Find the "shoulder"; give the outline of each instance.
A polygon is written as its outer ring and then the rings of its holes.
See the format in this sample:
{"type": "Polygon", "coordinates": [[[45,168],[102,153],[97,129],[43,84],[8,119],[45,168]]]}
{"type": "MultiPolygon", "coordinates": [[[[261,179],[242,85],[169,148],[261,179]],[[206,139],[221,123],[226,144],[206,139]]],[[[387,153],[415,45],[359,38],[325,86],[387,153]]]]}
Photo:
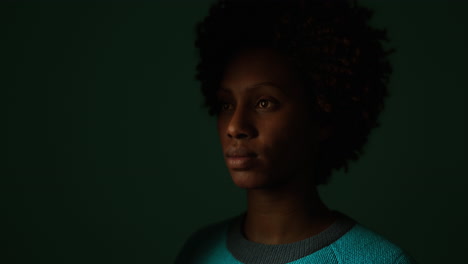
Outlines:
{"type": "Polygon", "coordinates": [[[359,224],[357,224],[339,239],[332,244],[331,246],[337,258],[339,263],[383,263],[406,264],[415,263],[413,259],[408,255],[399,247],[382,236],[367,228],[359,224]]]}
{"type": "Polygon", "coordinates": [[[235,218],[235,217],[211,224],[199,229],[190,236],[185,243],[180,251],[178,255],[175,263],[193,263],[197,262],[196,260],[204,258],[203,253],[209,252],[212,253],[224,249],[225,247],[226,234],[230,224],[235,218]]]}

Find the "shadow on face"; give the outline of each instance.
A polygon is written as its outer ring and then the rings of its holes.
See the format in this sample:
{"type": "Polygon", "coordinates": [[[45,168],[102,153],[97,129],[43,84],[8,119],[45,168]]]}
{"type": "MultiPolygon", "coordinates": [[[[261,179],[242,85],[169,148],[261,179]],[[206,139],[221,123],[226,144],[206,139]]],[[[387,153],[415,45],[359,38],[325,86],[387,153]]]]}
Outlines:
{"type": "Polygon", "coordinates": [[[218,115],[217,126],[227,166],[235,184],[242,188],[266,188],[296,183],[308,183],[313,184],[313,166],[317,149],[317,144],[319,127],[312,117],[310,111],[313,100],[307,97],[305,91],[287,58],[272,49],[252,49],[243,51],[233,58],[226,68],[217,96],[221,109],[218,115]]]}

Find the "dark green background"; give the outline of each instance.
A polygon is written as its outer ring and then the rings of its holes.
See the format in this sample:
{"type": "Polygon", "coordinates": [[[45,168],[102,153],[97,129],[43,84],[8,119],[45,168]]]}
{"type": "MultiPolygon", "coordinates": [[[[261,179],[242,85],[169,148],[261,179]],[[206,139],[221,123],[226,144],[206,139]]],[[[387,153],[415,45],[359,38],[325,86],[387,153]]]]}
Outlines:
{"type": "MultiPolygon", "coordinates": [[[[1,148],[5,153],[1,179],[2,258],[1,263],[171,263],[187,236],[197,228],[242,212],[245,207],[244,192],[234,186],[224,165],[213,119],[209,119],[201,105],[198,83],[193,79],[196,60],[193,25],[206,14],[211,1],[174,1],[103,2],[34,2],[0,1],[1,92],[3,105],[2,130],[6,132],[1,148]]],[[[468,5],[460,1],[367,1],[366,5],[376,8],[375,25],[388,27],[393,46],[399,50],[392,57],[395,71],[391,83],[391,94],[381,118],[382,126],[374,131],[363,158],[352,166],[349,175],[337,171],[331,184],[320,189],[325,201],[333,208],[348,214],[403,247],[421,263],[461,263],[466,261],[468,228],[467,201],[467,89],[468,5]]]]}

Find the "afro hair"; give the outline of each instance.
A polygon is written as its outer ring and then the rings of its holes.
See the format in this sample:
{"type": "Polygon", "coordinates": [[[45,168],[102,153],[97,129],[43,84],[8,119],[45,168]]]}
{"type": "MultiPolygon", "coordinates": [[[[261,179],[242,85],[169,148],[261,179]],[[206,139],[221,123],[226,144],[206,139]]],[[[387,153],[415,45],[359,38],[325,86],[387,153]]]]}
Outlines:
{"type": "Polygon", "coordinates": [[[386,31],[369,26],[372,11],[353,2],[342,0],[221,0],[212,5],[207,16],[197,24],[195,45],[199,52],[199,62],[197,66],[196,78],[200,83],[204,101],[210,115],[217,115],[219,108],[216,95],[224,70],[232,56],[246,48],[272,48],[292,59],[314,105],[315,114],[321,124],[333,127],[333,133],[326,139],[320,142],[315,181],[317,185],[327,183],[334,169],[338,170],[342,168],[348,173],[348,162],[359,158],[363,153],[363,148],[372,129],[379,126],[378,117],[384,106],[384,100],[388,93],[387,86],[392,69],[387,56],[393,51],[383,48],[383,42],[388,41],[386,31]]]}

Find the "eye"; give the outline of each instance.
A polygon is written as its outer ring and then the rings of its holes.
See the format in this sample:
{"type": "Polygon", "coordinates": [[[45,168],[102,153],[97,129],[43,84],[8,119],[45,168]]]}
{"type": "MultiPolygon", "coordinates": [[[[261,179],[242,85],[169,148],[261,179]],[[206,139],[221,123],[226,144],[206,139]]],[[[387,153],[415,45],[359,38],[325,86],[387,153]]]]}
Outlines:
{"type": "Polygon", "coordinates": [[[221,110],[222,112],[230,110],[231,106],[231,104],[223,102],[220,102],[219,105],[220,112],[221,110]]]}
{"type": "Polygon", "coordinates": [[[257,106],[263,109],[266,109],[271,108],[277,103],[272,100],[268,99],[261,99],[257,102],[257,106]]]}

